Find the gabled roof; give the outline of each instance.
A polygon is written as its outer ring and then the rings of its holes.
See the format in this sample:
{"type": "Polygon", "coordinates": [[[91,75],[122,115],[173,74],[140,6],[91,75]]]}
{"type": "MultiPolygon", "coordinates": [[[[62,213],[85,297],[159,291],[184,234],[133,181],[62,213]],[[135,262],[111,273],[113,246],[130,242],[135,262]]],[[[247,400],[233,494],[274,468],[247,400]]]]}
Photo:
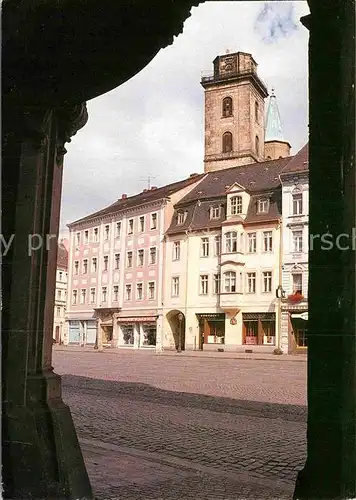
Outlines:
{"type": "Polygon", "coordinates": [[[280,185],[280,181],[279,176],[282,170],[292,158],[290,157],[255,163],[212,172],[208,173],[204,179],[189,193],[176,204],[177,208],[197,199],[202,200],[225,196],[228,189],[235,183],[241,185],[247,192],[252,193],[261,192],[273,189],[280,185]]]}
{"type": "Polygon", "coordinates": [[[203,178],[205,174],[192,174],[191,176],[183,180],[158,188],[151,188],[150,190],[146,190],[140,193],[126,198],[120,199],[107,207],[101,210],[69,224],[68,223],[68,228],[78,223],[89,222],[93,219],[116,213],[127,209],[137,207],[143,204],[150,203],[165,199],[174,193],[194,183],[203,178]]]}
{"type": "Polygon", "coordinates": [[[281,173],[281,177],[285,174],[290,174],[294,173],[307,172],[309,169],[309,143],[302,147],[294,157],[293,156],[283,169],[281,173]]]}
{"type": "Polygon", "coordinates": [[[65,271],[68,267],[68,252],[64,245],[61,242],[58,246],[57,257],[57,268],[65,269],[65,271]]]}

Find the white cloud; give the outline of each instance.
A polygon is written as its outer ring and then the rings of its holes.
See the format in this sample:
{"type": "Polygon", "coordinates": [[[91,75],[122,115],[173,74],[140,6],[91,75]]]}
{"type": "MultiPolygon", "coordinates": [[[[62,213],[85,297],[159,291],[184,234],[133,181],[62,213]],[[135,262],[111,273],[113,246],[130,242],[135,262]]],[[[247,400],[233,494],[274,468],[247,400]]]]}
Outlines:
{"type": "Polygon", "coordinates": [[[204,126],[204,94],[200,82],[202,71],[211,71],[214,58],[228,49],[232,52],[241,51],[252,53],[258,65],[258,72],[269,88],[275,87],[286,138],[290,141],[295,152],[305,143],[307,136],[307,56],[308,32],[299,22],[299,18],[309,12],[307,2],[270,2],[265,19],[258,21],[258,17],[265,7],[264,2],[208,2],[192,9],[192,16],[185,22],[183,34],[175,38],[173,45],[162,50],[140,73],[118,88],[88,103],[89,121],[67,146],[68,153],[65,158],[61,225],[62,231],[66,224],[108,205],[125,193],[134,194],[147,186],[147,175],[155,176],[151,184],[162,185],[203,170],[204,126]]]}

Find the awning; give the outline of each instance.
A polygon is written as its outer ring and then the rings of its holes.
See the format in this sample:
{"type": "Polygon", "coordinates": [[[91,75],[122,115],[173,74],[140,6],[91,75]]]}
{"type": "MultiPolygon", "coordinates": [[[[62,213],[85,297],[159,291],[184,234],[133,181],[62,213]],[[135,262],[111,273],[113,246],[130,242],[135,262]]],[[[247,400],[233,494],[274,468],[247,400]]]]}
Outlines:
{"type": "Polygon", "coordinates": [[[151,316],[153,317],[148,316],[146,317],[117,317],[116,320],[117,322],[124,323],[138,323],[143,322],[148,323],[156,322],[157,318],[157,316],[151,316]]]}

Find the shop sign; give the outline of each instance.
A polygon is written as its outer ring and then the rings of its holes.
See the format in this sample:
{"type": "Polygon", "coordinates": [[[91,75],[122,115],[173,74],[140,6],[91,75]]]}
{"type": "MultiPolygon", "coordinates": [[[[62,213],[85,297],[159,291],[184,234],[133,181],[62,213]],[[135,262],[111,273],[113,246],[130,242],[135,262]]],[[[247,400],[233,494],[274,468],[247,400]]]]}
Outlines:
{"type": "Polygon", "coordinates": [[[213,313],[203,313],[201,314],[197,314],[198,318],[201,319],[207,319],[216,320],[221,319],[222,321],[225,317],[225,314],[213,313]]]}
{"type": "Polygon", "coordinates": [[[243,319],[243,321],[259,321],[257,320],[266,321],[274,321],[275,319],[275,313],[242,313],[243,319]]]}
{"type": "Polygon", "coordinates": [[[137,323],[144,322],[155,323],[157,318],[158,317],[119,317],[118,319],[117,317],[117,322],[126,323],[137,323]]]}

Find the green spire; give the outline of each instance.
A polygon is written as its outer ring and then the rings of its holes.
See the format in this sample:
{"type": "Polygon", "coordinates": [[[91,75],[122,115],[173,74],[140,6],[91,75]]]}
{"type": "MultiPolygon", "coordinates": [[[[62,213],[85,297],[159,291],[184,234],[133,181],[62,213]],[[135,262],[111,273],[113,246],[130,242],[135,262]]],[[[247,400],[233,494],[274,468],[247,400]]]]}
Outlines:
{"type": "Polygon", "coordinates": [[[270,98],[266,117],[265,136],[265,141],[274,141],[272,140],[284,141],[282,129],[280,116],[277,102],[276,97],[274,93],[274,88],[272,91],[270,98]]]}

